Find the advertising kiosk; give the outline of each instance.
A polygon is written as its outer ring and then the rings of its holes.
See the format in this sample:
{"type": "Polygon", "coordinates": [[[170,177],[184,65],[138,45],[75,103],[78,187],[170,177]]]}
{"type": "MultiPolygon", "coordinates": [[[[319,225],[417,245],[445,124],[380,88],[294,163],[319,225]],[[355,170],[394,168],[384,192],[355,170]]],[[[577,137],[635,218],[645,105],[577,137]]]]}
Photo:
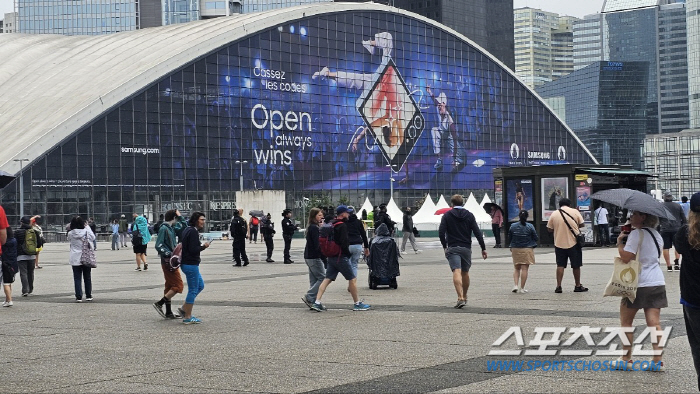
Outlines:
{"type": "MultiPolygon", "coordinates": [[[[529,220],[537,230],[541,246],[553,246],[553,235],[547,231],[547,223],[552,213],[558,209],[560,199],[566,197],[572,201],[572,206],[581,212],[586,226],[582,230],[586,235],[587,242],[591,244],[595,243],[593,211],[600,205],[599,201],[590,200],[593,193],[603,190],[619,188],[627,188],[647,192],[647,180],[652,174],[634,169],[630,166],[608,165],[585,165],[568,164],[564,165],[520,167],[503,167],[494,169],[494,202],[502,207],[504,213],[506,245],[510,242],[507,237],[510,224],[518,221],[518,214],[521,209],[529,210],[529,220]]],[[[613,219],[621,211],[606,205],[613,219]]]]}

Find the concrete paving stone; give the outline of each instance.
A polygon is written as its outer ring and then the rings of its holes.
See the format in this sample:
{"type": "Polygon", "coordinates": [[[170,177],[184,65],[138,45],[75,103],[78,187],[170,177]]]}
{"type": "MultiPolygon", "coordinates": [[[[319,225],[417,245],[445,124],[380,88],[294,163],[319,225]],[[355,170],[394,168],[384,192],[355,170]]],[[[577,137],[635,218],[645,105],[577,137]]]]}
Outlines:
{"type": "MultiPolygon", "coordinates": [[[[292,241],[293,265],[282,265],[281,241],[272,257],[280,263],[268,264],[255,260],[264,254],[264,244],[249,245],[250,267],[231,267],[231,243],[217,242],[202,254],[201,270],[206,284],[195,305],[194,314],[205,321],[200,326],[162,319],[150,305],[162,296],[164,277],[151,247],[149,271],[136,272],[132,250],[111,251],[106,244],[97,245],[98,268],[92,271],[95,302],[75,304],[67,244],[47,244],[41,256],[42,269],[36,271],[35,295],[21,298],[19,277],[14,285],[14,307],[0,309],[5,371],[23,363],[32,367],[23,373],[3,375],[2,391],[11,392],[305,392],[472,392],[476,391],[569,392],[650,391],[693,391],[697,388],[678,298],[678,274],[664,272],[670,305],[661,314],[662,323],[675,327],[664,356],[671,371],[666,374],[647,374],[637,381],[626,376],[587,372],[556,372],[488,373],[485,366],[492,343],[511,326],[520,326],[527,346],[538,326],[578,327],[584,325],[603,327],[619,325],[619,299],[601,297],[611,271],[615,249],[585,249],[582,282],[591,290],[587,293],[574,293],[570,269],[565,273],[563,294],[553,294],[555,267],[553,249],[536,248],[537,264],[531,267],[527,294],[511,294],[513,268],[507,249],[489,249],[489,260],[473,259],[468,306],[459,311],[452,308],[456,300],[450,272],[436,238],[418,241],[425,253],[403,255],[398,289],[368,290],[366,268],[359,266],[359,294],[375,309],[365,312],[351,312],[351,299],[342,278],[331,285],[323,299],[330,311],[322,313],[310,312],[300,299],[309,286],[307,268],[302,259],[303,240],[292,241]]],[[[172,300],[175,308],[183,303],[184,294],[172,300]]],[[[644,325],[641,312],[634,324],[644,325]]],[[[512,339],[506,345],[517,347],[512,339]]]]}

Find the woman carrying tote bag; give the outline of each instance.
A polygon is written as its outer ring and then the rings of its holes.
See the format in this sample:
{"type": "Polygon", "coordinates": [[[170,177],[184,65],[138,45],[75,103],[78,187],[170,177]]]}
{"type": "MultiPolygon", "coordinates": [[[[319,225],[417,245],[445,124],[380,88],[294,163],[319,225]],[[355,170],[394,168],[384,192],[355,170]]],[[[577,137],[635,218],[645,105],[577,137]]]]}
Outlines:
{"type": "MultiPolygon", "coordinates": [[[[630,223],[634,229],[629,234],[623,233],[617,238],[617,246],[621,260],[626,263],[636,259],[640,264],[640,269],[637,292],[633,303],[627,298],[622,298],[620,306],[620,319],[622,327],[633,327],[634,317],[639,310],[643,309],[648,328],[652,327],[661,332],[660,321],[660,309],[668,306],[664,277],[659,265],[659,258],[661,254],[662,237],[655,229],[658,223],[658,217],[634,210],[630,218],[630,223]],[[645,236],[640,237],[643,231],[645,236]]],[[[632,345],[623,347],[625,354],[617,361],[626,361],[627,370],[632,370],[633,362],[631,353],[632,345]]],[[[653,356],[653,360],[657,366],[651,370],[658,371],[665,371],[661,354],[653,356]]],[[[631,345],[634,341],[632,332],[626,334],[631,345]]],[[[654,350],[662,350],[657,341],[652,344],[654,350]]]]}
{"type": "Polygon", "coordinates": [[[85,225],[85,221],[79,216],[75,216],[71,221],[69,227],[70,230],[67,235],[70,245],[70,249],[69,262],[72,267],[74,280],[76,302],[83,302],[83,294],[82,283],[84,280],[86,301],[93,301],[92,294],[91,267],[82,263],[82,257],[85,239],[89,243],[88,247],[92,246],[95,236],[91,229],[85,225]]]}

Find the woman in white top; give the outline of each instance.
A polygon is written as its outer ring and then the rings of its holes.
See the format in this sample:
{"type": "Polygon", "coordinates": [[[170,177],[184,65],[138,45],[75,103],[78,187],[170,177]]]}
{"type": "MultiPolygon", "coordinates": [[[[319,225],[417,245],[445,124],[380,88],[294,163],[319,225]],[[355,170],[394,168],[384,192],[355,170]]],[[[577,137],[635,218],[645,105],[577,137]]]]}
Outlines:
{"type": "Polygon", "coordinates": [[[69,262],[72,267],[75,287],[76,302],[82,302],[83,297],[82,282],[84,279],[86,301],[93,301],[92,294],[91,267],[83,265],[81,261],[84,240],[87,239],[88,243],[88,247],[92,247],[95,236],[90,227],[85,225],[85,221],[79,216],[75,216],[71,221],[69,228],[70,230],[67,235],[70,245],[70,249],[69,262]]]}
{"type": "MultiPolygon", "coordinates": [[[[633,320],[639,309],[643,309],[646,321],[648,327],[653,327],[660,332],[660,309],[668,306],[664,277],[659,265],[659,258],[661,254],[662,237],[655,229],[658,223],[658,217],[638,211],[634,211],[629,219],[634,230],[628,234],[624,233],[618,237],[617,246],[621,258],[626,264],[635,259],[640,262],[640,269],[637,293],[634,302],[630,302],[626,297],[622,299],[620,307],[620,318],[622,327],[633,327],[633,320]],[[627,243],[622,243],[625,238],[627,243]]],[[[622,347],[627,352],[619,359],[626,361],[629,370],[633,366],[631,356],[632,345],[622,347]]],[[[664,371],[664,366],[660,352],[652,357],[657,366],[653,370],[664,371]]],[[[657,341],[652,342],[653,349],[658,351],[662,350],[657,341]]],[[[633,343],[633,333],[626,333],[629,343],[633,343]]]]}

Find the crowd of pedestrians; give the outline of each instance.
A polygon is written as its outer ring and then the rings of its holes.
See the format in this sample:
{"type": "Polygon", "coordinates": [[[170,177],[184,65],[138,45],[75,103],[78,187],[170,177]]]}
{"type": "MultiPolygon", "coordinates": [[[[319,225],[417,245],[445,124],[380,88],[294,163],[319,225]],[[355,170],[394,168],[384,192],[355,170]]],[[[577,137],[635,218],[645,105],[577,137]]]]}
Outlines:
{"type": "MultiPolygon", "coordinates": [[[[643,310],[647,326],[660,331],[660,311],[668,305],[664,276],[659,264],[663,256],[669,271],[680,271],[681,302],[696,370],[700,374],[700,248],[700,192],[675,204],[671,193],[665,193],[664,204],[673,218],[660,221],[658,217],[638,210],[629,212],[629,230],[621,232],[615,241],[622,263],[640,262],[639,285],[634,301],[624,298],[620,304],[620,325],[632,328],[637,311],[643,310]],[[670,249],[676,246],[674,264],[670,264],[670,249]]],[[[309,287],[301,300],[313,311],[326,312],[322,299],[330,284],[341,274],[347,281],[354,311],[371,310],[370,305],[359,299],[357,283],[359,261],[371,252],[365,221],[358,217],[353,206],[340,205],[334,208],[310,208],[305,230],[304,260],[308,267],[309,287]]],[[[152,305],[162,318],[181,319],[186,324],[202,323],[193,313],[195,300],[205,287],[199,268],[202,252],[210,246],[211,241],[200,241],[206,218],[203,212],[193,212],[188,221],[176,210],[168,210],[153,228],[156,235],[155,249],[158,254],[164,279],[163,296],[152,305]],[[183,305],[174,310],[171,299],[185,290],[181,272],[185,275],[188,289],[183,305]]],[[[34,270],[41,268],[38,257],[45,242],[39,216],[22,216],[16,230],[10,227],[4,212],[0,206],[0,234],[4,307],[13,307],[12,288],[17,272],[20,276],[22,297],[34,293],[34,270]]],[[[473,214],[465,209],[462,195],[454,195],[451,199],[452,208],[443,214],[438,232],[447,265],[452,270],[452,280],[457,296],[456,309],[467,305],[472,259],[472,237],[476,238],[483,260],[488,258],[483,235],[473,214]]],[[[585,220],[568,198],[562,197],[547,223],[547,230],[552,233],[556,263],[556,293],[561,293],[565,269],[571,264],[575,284],[573,292],[589,291],[581,284],[582,249],[578,239],[585,220]]],[[[69,261],[73,274],[76,302],[93,301],[92,266],[85,261],[86,250],[96,250],[94,221],[75,216],[68,225],[69,261]]],[[[527,210],[520,210],[517,221],[510,224],[507,232],[513,265],[513,293],[525,293],[530,265],[535,264],[535,252],[540,239],[527,210]]],[[[245,251],[246,243],[257,242],[257,232],[261,233],[267,248],[267,262],[272,262],[274,226],[270,214],[251,214],[250,223],[243,218],[243,210],[235,210],[229,228],[232,244],[234,266],[248,266],[250,262],[245,251]]],[[[127,238],[131,241],[138,271],[149,269],[146,258],[151,231],[144,216],[134,214],[132,224],[126,223],[124,214],[109,225],[113,251],[123,248],[127,238]]],[[[389,216],[385,206],[378,206],[369,215],[364,211],[361,218],[371,218],[383,237],[393,237],[395,224],[389,216]]],[[[290,251],[293,235],[300,228],[293,222],[291,210],[283,210],[281,223],[284,242],[284,264],[292,264],[290,251]]],[[[602,205],[593,211],[600,235],[601,247],[610,243],[607,209],[602,205]]],[[[410,209],[406,209],[401,227],[404,234],[401,253],[409,240],[415,252],[419,252],[415,241],[410,209]]],[[[491,210],[494,235],[501,230],[504,220],[497,207],[491,210]]],[[[660,352],[652,358],[661,370],[665,369],[660,352]]],[[[630,351],[617,361],[633,363],[630,351]]],[[[652,341],[655,350],[662,350],[660,341],[652,341]]],[[[494,247],[501,246],[499,236],[494,247]]],[[[632,333],[628,333],[629,341],[633,343],[632,333]]]]}

